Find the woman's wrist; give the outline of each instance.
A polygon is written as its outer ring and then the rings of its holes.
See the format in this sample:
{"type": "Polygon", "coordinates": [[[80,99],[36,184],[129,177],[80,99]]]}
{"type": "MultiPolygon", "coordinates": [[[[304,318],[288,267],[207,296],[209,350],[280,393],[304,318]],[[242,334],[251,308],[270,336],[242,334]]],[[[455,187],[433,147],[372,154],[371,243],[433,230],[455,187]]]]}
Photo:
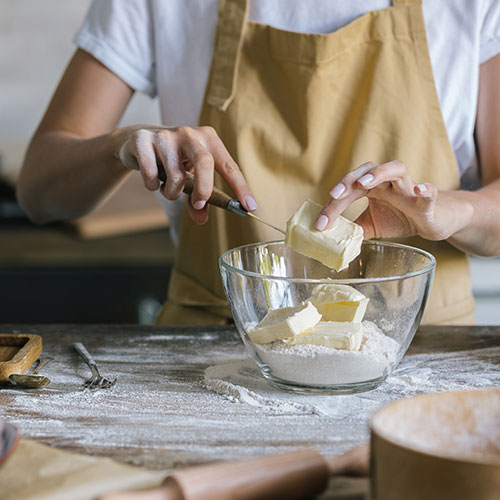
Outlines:
{"type": "Polygon", "coordinates": [[[461,191],[443,193],[446,200],[452,207],[453,221],[450,221],[451,230],[450,235],[447,239],[449,243],[467,253],[485,256],[490,256],[498,254],[500,247],[498,240],[498,231],[491,222],[491,212],[488,199],[479,192],[461,191]]]}
{"type": "Polygon", "coordinates": [[[128,171],[131,170],[126,164],[123,157],[123,151],[128,139],[132,133],[141,127],[133,126],[124,127],[115,129],[108,134],[108,146],[111,156],[111,163],[119,170],[124,170],[128,171]]]}
{"type": "Polygon", "coordinates": [[[467,192],[463,191],[441,191],[437,196],[435,212],[436,212],[436,219],[444,234],[443,239],[449,239],[458,235],[472,226],[474,215],[474,206],[469,197],[467,192]]]}

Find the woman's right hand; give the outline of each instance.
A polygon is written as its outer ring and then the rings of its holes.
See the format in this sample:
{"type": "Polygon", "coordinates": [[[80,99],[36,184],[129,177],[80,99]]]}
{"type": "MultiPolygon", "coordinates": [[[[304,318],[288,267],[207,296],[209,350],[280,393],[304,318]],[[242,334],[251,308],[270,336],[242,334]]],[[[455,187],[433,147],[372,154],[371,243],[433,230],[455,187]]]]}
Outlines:
{"type": "Polygon", "coordinates": [[[257,209],[255,200],[239,168],[212,127],[171,127],[136,126],[119,129],[112,133],[116,139],[115,154],[127,169],[139,170],[147,190],[154,191],[159,189],[167,200],[175,200],[182,194],[187,171],[194,173],[194,188],[187,206],[190,215],[197,224],[204,224],[208,218],[208,206],[206,202],[212,193],[214,182],[214,170],[219,173],[245,208],[250,211],[257,209]],[[167,177],[163,183],[162,168],[167,177]]]}

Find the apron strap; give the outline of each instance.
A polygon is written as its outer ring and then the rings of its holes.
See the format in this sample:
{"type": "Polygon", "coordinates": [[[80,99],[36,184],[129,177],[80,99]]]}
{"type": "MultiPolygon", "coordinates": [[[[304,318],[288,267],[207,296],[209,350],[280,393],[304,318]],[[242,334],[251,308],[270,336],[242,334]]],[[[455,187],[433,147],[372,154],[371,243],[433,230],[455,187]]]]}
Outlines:
{"type": "Polygon", "coordinates": [[[234,97],[236,86],[237,72],[244,35],[247,6],[247,0],[220,0],[219,15],[211,71],[207,93],[207,103],[222,111],[226,110],[234,97]]]}
{"type": "Polygon", "coordinates": [[[402,7],[412,5],[420,5],[422,4],[422,0],[392,0],[392,5],[395,7],[402,7]]]}

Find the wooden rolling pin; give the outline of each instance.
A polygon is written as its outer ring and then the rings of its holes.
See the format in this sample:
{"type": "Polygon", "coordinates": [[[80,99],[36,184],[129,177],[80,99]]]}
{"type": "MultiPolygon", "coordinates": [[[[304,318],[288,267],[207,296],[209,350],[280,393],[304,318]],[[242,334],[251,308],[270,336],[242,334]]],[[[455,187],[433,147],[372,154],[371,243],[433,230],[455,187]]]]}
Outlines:
{"type": "MultiPolygon", "coordinates": [[[[226,193],[214,187],[211,195],[207,202],[209,204],[224,209],[241,216],[248,216],[270,227],[283,234],[286,234],[283,230],[263,220],[259,217],[245,209],[237,199],[233,198],[226,193]]],[[[192,194],[194,186],[194,176],[191,172],[186,172],[186,177],[183,192],[188,195],[192,194]]],[[[159,173],[159,177],[162,182],[166,182],[166,175],[162,166],[158,164],[159,173]]]]}
{"type": "Polygon", "coordinates": [[[188,468],[174,473],[166,479],[162,487],[152,490],[141,492],[107,495],[100,500],[297,500],[313,497],[326,489],[329,477],[335,475],[364,476],[368,475],[369,452],[368,445],[353,449],[342,456],[326,459],[318,452],[312,449],[308,449],[261,457],[235,462],[226,462],[188,468]]]}

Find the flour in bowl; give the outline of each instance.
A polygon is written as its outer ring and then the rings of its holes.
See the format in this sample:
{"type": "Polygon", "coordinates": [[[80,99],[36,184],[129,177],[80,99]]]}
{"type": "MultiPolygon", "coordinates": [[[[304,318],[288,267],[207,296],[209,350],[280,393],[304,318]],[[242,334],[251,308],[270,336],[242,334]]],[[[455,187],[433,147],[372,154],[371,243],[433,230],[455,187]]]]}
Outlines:
{"type": "Polygon", "coordinates": [[[280,341],[262,345],[254,344],[254,349],[260,360],[268,366],[272,376],[285,381],[308,385],[342,385],[370,381],[389,374],[396,363],[397,355],[400,346],[397,342],[383,333],[373,322],[363,320],[363,336],[360,348],[357,352],[310,344],[294,345],[287,345],[280,341]]]}

